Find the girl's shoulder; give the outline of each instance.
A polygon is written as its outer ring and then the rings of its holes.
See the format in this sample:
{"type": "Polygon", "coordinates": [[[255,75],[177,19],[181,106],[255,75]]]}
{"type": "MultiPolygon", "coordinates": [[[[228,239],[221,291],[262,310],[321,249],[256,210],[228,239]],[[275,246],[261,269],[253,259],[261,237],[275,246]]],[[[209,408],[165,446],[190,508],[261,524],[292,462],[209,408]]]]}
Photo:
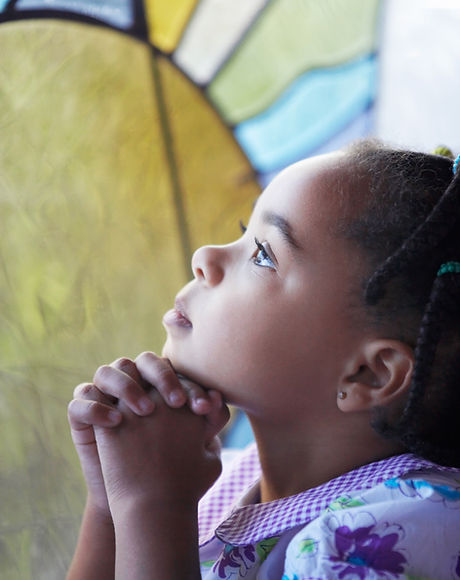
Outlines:
{"type": "Polygon", "coordinates": [[[390,478],[371,488],[345,494],[335,499],[319,517],[300,530],[291,541],[286,551],[286,567],[284,579],[339,577],[379,578],[391,574],[391,578],[409,578],[414,577],[428,579],[460,578],[460,471],[432,465],[390,478]]]}

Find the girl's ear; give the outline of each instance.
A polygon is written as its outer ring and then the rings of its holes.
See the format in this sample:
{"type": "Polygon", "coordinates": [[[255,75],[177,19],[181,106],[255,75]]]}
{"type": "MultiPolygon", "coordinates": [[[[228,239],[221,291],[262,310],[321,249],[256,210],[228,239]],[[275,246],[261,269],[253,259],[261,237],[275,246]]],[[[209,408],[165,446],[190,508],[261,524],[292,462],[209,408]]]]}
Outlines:
{"type": "Polygon", "coordinates": [[[403,399],[409,388],[411,381],[414,363],[414,354],[412,348],[399,340],[375,339],[364,344],[357,356],[352,359],[345,373],[338,396],[338,406],[341,411],[346,412],[368,410],[377,406],[387,406],[392,403],[403,399]]]}

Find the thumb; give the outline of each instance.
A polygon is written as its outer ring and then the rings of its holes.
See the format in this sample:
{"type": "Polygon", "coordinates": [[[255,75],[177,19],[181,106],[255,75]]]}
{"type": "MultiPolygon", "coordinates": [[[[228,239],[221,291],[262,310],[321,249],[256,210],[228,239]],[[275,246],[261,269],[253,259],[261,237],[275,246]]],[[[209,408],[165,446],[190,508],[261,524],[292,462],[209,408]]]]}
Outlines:
{"type": "Polygon", "coordinates": [[[230,413],[227,406],[223,401],[222,396],[218,391],[212,390],[208,390],[208,396],[211,403],[211,411],[205,415],[205,441],[206,445],[211,444],[216,436],[222,429],[228,421],[230,417],[230,413]]]}

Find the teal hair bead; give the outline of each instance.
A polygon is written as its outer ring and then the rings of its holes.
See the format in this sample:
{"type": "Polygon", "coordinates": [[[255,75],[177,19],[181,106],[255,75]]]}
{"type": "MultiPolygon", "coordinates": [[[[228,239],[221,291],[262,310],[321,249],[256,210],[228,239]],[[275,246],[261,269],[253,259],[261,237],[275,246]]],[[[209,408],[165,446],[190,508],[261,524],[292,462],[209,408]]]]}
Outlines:
{"type": "Polygon", "coordinates": [[[452,261],[444,263],[440,266],[440,267],[437,273],[437,277],[450,273],[460,273],[460,262],[452,261]]]}
{"type": "Polygon", "coordinates": [[[453,165],[453,174],[455,175],[459,164],[460,162],[460,153],[456,158],[453,165]]]}

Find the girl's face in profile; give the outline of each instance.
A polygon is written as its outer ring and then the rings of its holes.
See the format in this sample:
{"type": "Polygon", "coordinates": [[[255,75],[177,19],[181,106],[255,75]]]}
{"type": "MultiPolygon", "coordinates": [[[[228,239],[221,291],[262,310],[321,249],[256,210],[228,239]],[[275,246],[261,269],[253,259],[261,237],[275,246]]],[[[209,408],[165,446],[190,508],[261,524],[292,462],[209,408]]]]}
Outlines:
{"type": "Polygon", "coordinates": [[[334,184],[341,173],[338,163],[341,153],[313,158],[293,165],[276,177],[258,200],[246,230],[240,239],[226,246],[205,246],[196,251],[192,261],[194,279],[179,293],[174,309],[163,317],[168,336],[162,353],[170,359],[175,369],[205,386],[219,389],[228,401],[251,413],[280,418],[305,409],[315,412],[337,395],[337,378],[343,374],[347,354],[360,339],[359,326],[350,314],[350,305],[360,284],[362,256],[345,241],[332,233],[338,210],[334,184]]]}

